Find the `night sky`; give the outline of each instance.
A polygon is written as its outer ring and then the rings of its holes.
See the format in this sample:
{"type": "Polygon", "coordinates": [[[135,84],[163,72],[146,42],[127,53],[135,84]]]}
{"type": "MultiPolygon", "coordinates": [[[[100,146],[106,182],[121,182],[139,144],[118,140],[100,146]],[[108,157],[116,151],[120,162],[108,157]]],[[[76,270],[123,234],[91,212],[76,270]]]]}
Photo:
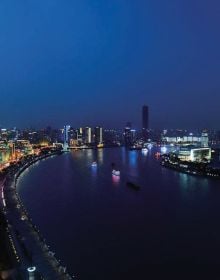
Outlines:
{"type": "Polygon", "coordinates": [[[68,122],[75,127],[83,125],[102,125],[106,127],[123,127],[127,121],[131,121],[134,127],[141,127],[141,105],[148,104],[150,108],[150,127],[155,128],[201,128],[205,127],[220,128],[220,1],[214,0],[71,0],[2,0],[0,6],[0,126],[12,126],[23,127],[32,126],[39,127],[48,125],[59,127],[68,122]]]}

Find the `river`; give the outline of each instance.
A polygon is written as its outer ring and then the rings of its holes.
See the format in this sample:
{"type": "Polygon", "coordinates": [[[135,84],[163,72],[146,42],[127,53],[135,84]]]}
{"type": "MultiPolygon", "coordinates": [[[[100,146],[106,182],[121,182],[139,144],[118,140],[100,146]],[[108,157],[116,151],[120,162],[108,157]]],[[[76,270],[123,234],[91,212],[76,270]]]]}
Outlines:
{"type": "Polygon", "coordinates": [[[98,280],[147,279],[149,269],[162,269],[166,267],[183,267],[187,268],[210,264],[219,264],[220,240],[220,181],[206,179],[183,174],[161,167],[159,162],[155,157],[156,147],[144,154],[140,151],[128,151],[123,148],[107,149],[75,151],[41,161],[28,168],[19,179],[18,190],[20,196],[33,221],[37,225],[50,247],[67,267],[72,274],[76,275],[76,279],[87,280],[98,280]],[[140,192],[126,186],[126,181],[131,181],[141,186],[140,192]],[[111,175],[112,163],[122,172],[120,178],[111,175]],[[90,166],[93,161],[97,161],[97,167],[90,166]]]}

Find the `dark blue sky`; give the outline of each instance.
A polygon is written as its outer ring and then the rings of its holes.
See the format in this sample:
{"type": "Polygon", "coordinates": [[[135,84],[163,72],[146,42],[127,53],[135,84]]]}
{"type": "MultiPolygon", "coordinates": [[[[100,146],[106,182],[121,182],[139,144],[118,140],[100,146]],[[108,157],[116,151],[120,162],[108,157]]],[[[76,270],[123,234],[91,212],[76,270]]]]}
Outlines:
{"type": "Polygon", "coordinates": [[[126,121],[130,121],[138,127],[141,121],[141,105],[148,104],[150,108],[150,127],[182,127],[187,128],[204,127],[219,128],[220,110],[220,1],[214,0],[111,0],[2,0],[0,4],[0,124],[4,126],[44,126],[49,124],[53,126],[61,126],[67,122],[74,126],[99,124],[110,127],[122,127],[126,121]]]}

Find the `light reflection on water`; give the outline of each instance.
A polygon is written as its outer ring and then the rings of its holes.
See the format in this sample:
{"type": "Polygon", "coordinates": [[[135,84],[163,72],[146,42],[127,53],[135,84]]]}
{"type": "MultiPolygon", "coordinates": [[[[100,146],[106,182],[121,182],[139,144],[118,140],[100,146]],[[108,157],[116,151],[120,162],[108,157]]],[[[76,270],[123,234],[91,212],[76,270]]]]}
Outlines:
{"type": "Polygon", "coordinates": [[[103,164],[103,158],[104,152],[103,154],[103,149],[98,149],[97,152],[97,156],[98,162],[99,164],[103,164]]]}
{"type": "Polygon", "coordinates": [[[206,196],[209,190],[209,180],[206,178],[199,177],[193,176],[183,173],[177,173],[179,178],[179,180],[180,190],[183,197],[183,199],[192,199],[192,197],[197,196],[206,196]]]}
{"type": "Polygon", "coordinates": [[[135,167],[137,167],[137,163],[138,153],[135,151],[130,151],[129,154],[129,162],[130,166],[135,167]]]}
{"type": "Polygon", "coordinates": [[[149,155],[148,154],[148,151],[142,151],[142,155],[145,156],[149,155]]]}
{"type": "Polygon", "coordinates": [[[119,185],[120,181],[120,176],[118,176],[112,175],[112,181],[114,185],[119,185]]]}
{"type": "Polygon", "coordinates": [[[99,167],[95,166],[91,166],[91,171],[92,177],[96,177],[97,175],[97,168],[99,167]]]}
{"type": "Polygon", "coordinates": [[[129,169],[130,176],[137,177],[139,172],[138,167],[138,163],[137,161],[138,157],[138,153],[140,152],[136,151],[129,151],[128,153],[129,169]]]}
{"type": "Polygon", "coordinates": [[[96,161],[96,159],[94,159],[94,154],[92,149],[87,149],[89,150],[85,150],[84,153],[85,155],[86,153],[86,157],[89,164],[90,161],[92,163],[94,161],[96,161]]]}

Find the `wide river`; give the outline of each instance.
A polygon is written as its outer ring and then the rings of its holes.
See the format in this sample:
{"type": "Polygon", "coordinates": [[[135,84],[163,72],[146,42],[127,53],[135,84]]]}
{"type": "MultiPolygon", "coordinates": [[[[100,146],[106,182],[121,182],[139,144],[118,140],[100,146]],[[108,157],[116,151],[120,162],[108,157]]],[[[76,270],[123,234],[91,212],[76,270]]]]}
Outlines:
{"type": "Polygon", "coordinates": [[[183,174],[161,167],[159,162],[155,157],[155,147],[145,155],[140,151],[127,151],[123,148],[75,151],[41,161],[35,164],[25,171],[19,180],[18,191],[25,206],[37,226],[58,258],[67,266],[69,273],[77,275],[76,279],[87,280],[102,280],[147,279],[148,270],[153,268],[157,270],[164,267],[186,267],[220,263],[220,181],[206,179],[183,174]],[[126,186],[126,181],[132,181],[141,186],[140,192],[126,186]],[[121,172],[120,178],[111,176],[112,162],[121,172]],[[92,167],[91,164],[94,160],[98,163],[97,167],[92,167]]]}

